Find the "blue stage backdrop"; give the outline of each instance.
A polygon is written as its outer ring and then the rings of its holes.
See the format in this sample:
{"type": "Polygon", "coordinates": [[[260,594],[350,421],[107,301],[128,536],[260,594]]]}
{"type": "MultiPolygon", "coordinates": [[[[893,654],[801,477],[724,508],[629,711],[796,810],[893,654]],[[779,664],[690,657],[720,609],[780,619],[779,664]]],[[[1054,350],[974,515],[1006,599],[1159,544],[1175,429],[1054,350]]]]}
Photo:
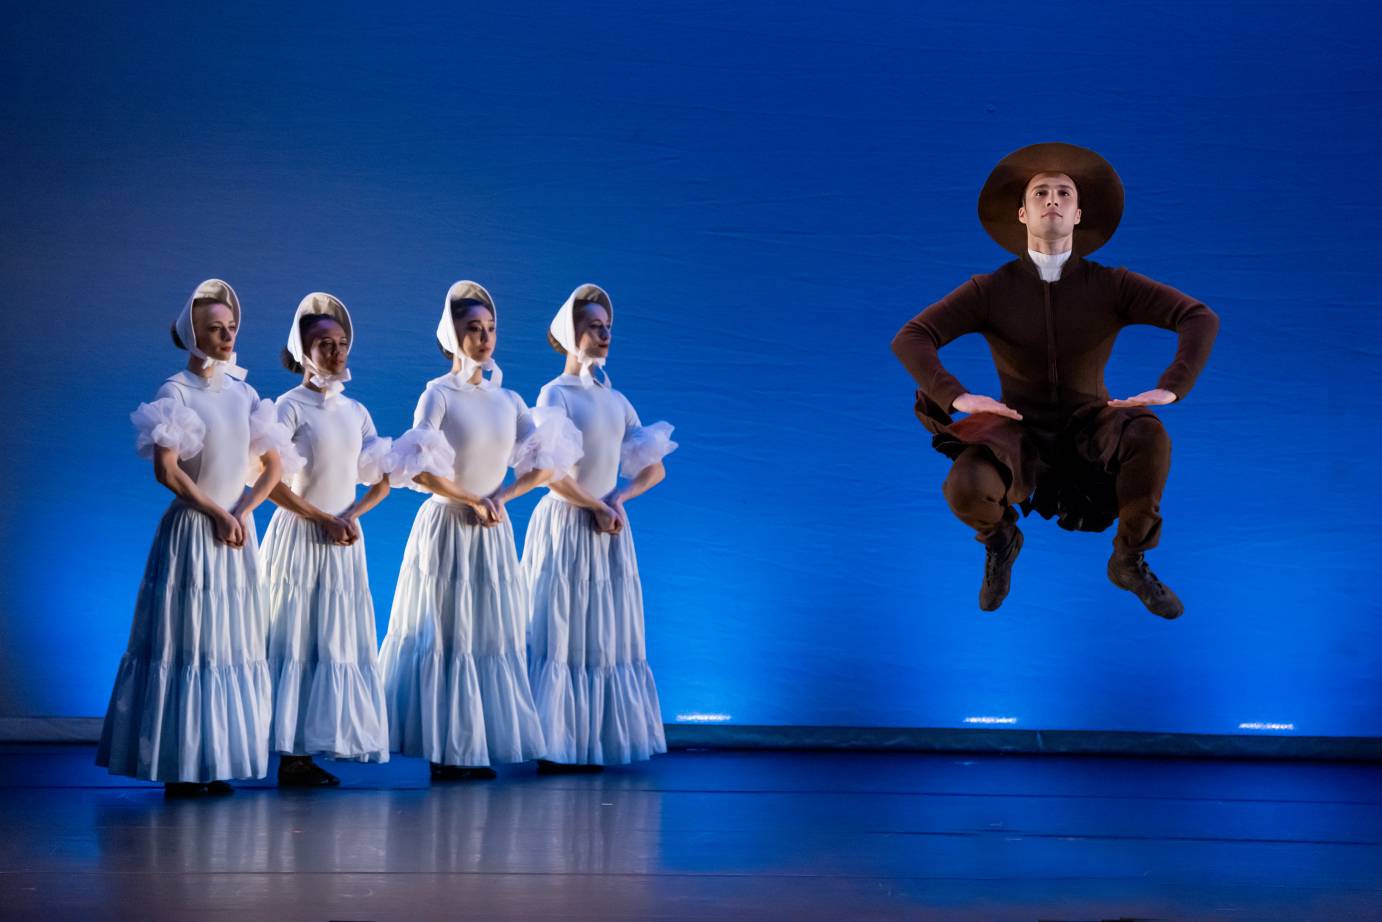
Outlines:
{"type": "MultiPolygon", "coordinates": [[[[1376,278],[1382,73],[1372,4],[662,3],[279,4],[255,1],[211,13],[194,3],[16,5],[7,9],[0,102],[0,333],[5,431],[0,717],[101,715],[124,643],[148,544],[168,497],[134,453],[128,413],[184,362],[167,329],[192,286],[212,275],[236,285],[246,310],[239,354],[261,396],[275,396],[295,383],[276,363],[294,304],[310,289],[330,290],[350,305],[358,327],[351,388],[384,430],[404,430],[424,382],[446,370],[431,334],[449,282],[474,277],[497,296],[504,381],[531,401],[562,364],[544,343],[545,324],[576,283],[603,284],[617,305],[611,376],[644,416],[678,426],[666,484],[631,505],[646,594],[649,646],[667,720],[772,725],[1022,728],[1382,736],[1382,622],[1377,579],[1382,530],[1373,520],[1379,449],[1382,311],[1376,278]],[[1031,519],[1011,598],[997,615],[976,610],[983,550],[949,513],[938,489],[947,467],[912,414],[913,385],[888,348],[901,323],[961,282],[1006,260],[975,220],[975,195],[993,164],[1012,148],[1054,138],[1097,148],[1120,170],[1129,198],[1121,231],[1095,259],[1136,269],[1201,298],[1223,317],[1213,361],[1188,401],[1161,412],[1176,444],[1162,548],[1151,559],[1188,605],[1179,623],[1158,621],[1103,574],[1111,535],[1073,535],[1031,519]]],[[[364,520],[381,637],[418,494],[400,490],[364,520]]],[[[1176,346],[1171,333],[1138,327],[1119,339],[1108,378],[1119,396],[1151,387],[1176,346]]],[[[969,336],[943,356],[974,389],[997,387],[984,342],[969,336]]],[[[536,495],[513,506],[520,537],[536,495]]]]}

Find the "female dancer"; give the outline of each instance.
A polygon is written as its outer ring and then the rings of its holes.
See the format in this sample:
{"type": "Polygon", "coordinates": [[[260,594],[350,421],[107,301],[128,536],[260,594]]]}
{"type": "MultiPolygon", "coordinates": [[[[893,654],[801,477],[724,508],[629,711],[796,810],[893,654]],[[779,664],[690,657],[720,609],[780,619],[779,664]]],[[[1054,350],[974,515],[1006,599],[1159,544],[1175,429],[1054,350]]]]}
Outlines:
{"type": "Polygon", "coordinates": [[[301,384],[277,398],[277,413],[306,464],[295,477],[276,486],[269,496],[278,506],[263,540],[269,613],[269,662],[275,688],[271,748],[281,754],[277,780],[281,786],[310,787],[339,784],[339,778],[312,762],[314,752],[336,759],[382,762],[388,760],[388,736],[382,680],[378,670],[374,613],[368,580],[364,542],[358,519],[388,495],[392,440],[379,437],[367,408],[342,393],[350,376],[346,361],[354,344],[353,325],[345,304],[329,294],[314,292],[303,299],[296,310],[282,359],[286,368],[303,376],[301,384]],[[357,499],[356,482],[370,487],[357,499]]]}
{"type": "Polygon", "coordinates": [[[191,353],[186,369],[166,379],[153,402],[143,404],[130,416],[137,427],[137,452],[153,461],[154,477],[175,495],[156,532],[138,596],[127,649],[119,665],[96,759],[113,773],[166,783],[169,796],[231,792],[227,779],[262,777],[267,771],[271,686],[265,655],[265,623],[252,512],[280,479],[280,450],[290,449],[288,434],[276,420],[272,404],[243,382],[244,371],[235,365],[234,347],[241,317],[239,299],[229,284],[213,278],[196,287],[173,327],[173,343],[191,353]]]}
{"type": "Polygon", "coordinates": [[[533,602],[530,647],[530,676],[548,750],[540,772],[598,771],[600,766],[647,759],[666,748],[657,692],[646,658],[641,585],[625,503],[665,479],[662,458],[676,448],[669,423],[660,422],[644,427],[626,397],[612,388],[603,368],[611,341],[612,304],[605,290],[589,284],[576,288],[550,325],[549,343],[566,357],[565,373],[543,387],[536,406],[562,408],[583,434],[584,457],[568,477],[554,481],[534,512],[527,531],[523,563],[533,602]],[[629,480],[618,487],[620,469],[629,480]]]}
{"type": "Polygon", "coordinates": [[[420,486],[434,495],[418,512],[406,549],[381,658],[386,676],[392,748],[429,759],[434,780],[476,780],[496,777],[490,763],[523,761],[543,755],[543,740],[528,681],[524,643],[528,602],[505,503],[547,481],[554,471],[566,471],[580,456],[579,434],[558,410],[530,412],[517,393],[501,388],[502,372],[495,364],[496,310],[489,292],[474,282],[460,281],[448,290],[436,336],[452,364],[451,372],[428,383],[415,412],[414,428],[398,440],[394,483],[420,486]],[[504,486],[507,468],[515,469],[516,480],[504,486]]]}

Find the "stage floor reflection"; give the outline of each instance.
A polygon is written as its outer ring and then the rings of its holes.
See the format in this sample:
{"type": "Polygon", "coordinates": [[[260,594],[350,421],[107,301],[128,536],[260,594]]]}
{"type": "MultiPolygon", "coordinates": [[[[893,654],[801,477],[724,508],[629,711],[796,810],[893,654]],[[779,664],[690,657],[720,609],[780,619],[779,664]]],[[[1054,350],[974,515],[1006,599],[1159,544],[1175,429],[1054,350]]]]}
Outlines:
{"type": "Polygon", "coordinates": [[[684,752],[593,776],[538,778],[531,765],[503,768],[498,782],[428,785],[425,763],[401,758],[381,767],[328,763],[344,780],[337,791],[295,792],[249,783],[227,798],[165,801],[159,788],[110,777],[92,764],[94,746],[0,745],[0,915],[7,918],[391,920],[529,918],[576,919],[814,918],[1037,919],[1382,919],[1382,765],[819,752],[684,752]]]}

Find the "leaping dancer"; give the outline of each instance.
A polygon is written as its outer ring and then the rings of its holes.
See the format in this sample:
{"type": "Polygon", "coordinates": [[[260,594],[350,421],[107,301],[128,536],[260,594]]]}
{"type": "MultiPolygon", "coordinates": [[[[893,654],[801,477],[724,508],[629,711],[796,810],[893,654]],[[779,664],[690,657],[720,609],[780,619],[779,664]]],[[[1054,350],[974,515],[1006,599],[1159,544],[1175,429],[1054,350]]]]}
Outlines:
{"type": "Polygon", "coordinates": [[[1124,197],[1121,181],[1109,163],[1093,151],[1063,143],[1042,143],[1016,150],[998,163],[979,195],[979,220],[995,241],[1019,257],[990,274],[975,276],[907,323],[893,340],[893,350],[918,383],[916,414],[933,436],[933,446],[954,461],[942,490],[954,514],[975,530],[987,553],[979,608],[995,611],[1008,594],[1012,568],[1023,544],[1017,510],[1057,519],[1063,529],[1098,532],[1119,521],[1107,573],[1114,584],[1133,593],[1152,613],[1170,620],[1183,614],[1181,599],[1148,568],[1143,554],[1156,546],[1161,532],[1160,499],[1170,468],[1171,441],[1152,408],[1184,400],[1207,361],[1219,326],[1218,316],[1202,303],[1174,289],[1123,268],[1110,268],[1083,258],[1109,240],[1121,219],[1124,197]],[[1103,372],[1120,329],[1145,323],[1178,333],[1176,355],[1153,388],[1122,400],[1110,398],[1103,372]],[[966,333],[981,333],[990,347],[1001,384],[1000,398],[973,393],[942,366],[937,350],[966,333]]]}

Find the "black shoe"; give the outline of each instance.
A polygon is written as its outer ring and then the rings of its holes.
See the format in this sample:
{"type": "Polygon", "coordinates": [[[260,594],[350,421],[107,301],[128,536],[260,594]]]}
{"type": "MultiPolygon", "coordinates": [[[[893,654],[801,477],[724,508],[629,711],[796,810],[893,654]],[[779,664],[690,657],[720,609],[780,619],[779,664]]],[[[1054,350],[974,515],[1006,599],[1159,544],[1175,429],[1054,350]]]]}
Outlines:
{"type": "Polygon", "coordinates": [[[165,783],[165,797],[171,799],[177,799],[199,797],[207,792],[207,785],[199,783],[174,782],[176,783],[165,783]]]}
{"type": "Polygon", "coordinates": [[[979,608],[984,611],[996,611],[1009,593],[1012,567],[1023,545],[1024,539],[1021,530],[1013,526],[1013,535],[1005,547],[996,548],[991,546],[986,548],[986,554],[984,575],[979,596],[979,608]]]}
{"type": "Polygon", "coordinates": [[[209,783],[205,786],[207,795],[219,796],[232,795],[235,789],[229,782],[218,780],[209,783]]]}
{"type": "Polygon", "coordinates": [[[331,787],[339,786],[340,779],[314,763],[310,756],[306,757],[283,756],[280,760],[277,777],[279,787],[308,788],[331,787]]]}
{"type": "Polygon", "coordinates": [[[456,766],[439,763],[430,763],[430,778],[434,781],[482,781],[493,780],[497,778],[497,774],[494,769],[486,766],[456,766]]]}
{"type": "Polygon", "coordinates": [[[1151,613],[1168,620],[1174,620],[1183,614],[1184,606],[1174,592],[1157,578],[1149,568],[1142,554],[1125,555],[1115,552],[1108,562],[1108,576],[1114,585],[1133,593],[1151,613]]]}
{"type": "Polygon", "coordinates": [[[591,774],[603,772],[604,768],[602,764],[560,763],[547,760],[537,760],[537,771],[539,775],[591,774]]]}

